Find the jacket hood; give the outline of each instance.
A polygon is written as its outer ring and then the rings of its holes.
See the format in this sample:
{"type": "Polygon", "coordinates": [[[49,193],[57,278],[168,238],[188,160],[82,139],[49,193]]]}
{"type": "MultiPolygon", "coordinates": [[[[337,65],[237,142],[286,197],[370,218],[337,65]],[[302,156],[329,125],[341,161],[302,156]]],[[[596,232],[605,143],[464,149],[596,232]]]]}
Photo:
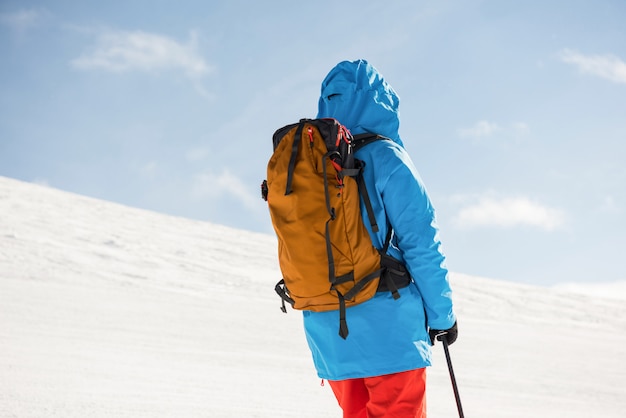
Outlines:
{"type": "Polygon", "coordinates": [[[321,94],[318,105],[318,118],[334,118],[349,129],[353,135],[364,133],[373,133],[385,136],[402,146],[402,142],[399,136],[399,117],[398,113],[399,103],[398,95],[377,70],[365,60],[342,61],[330,71],[322,83],[321,94]]]}

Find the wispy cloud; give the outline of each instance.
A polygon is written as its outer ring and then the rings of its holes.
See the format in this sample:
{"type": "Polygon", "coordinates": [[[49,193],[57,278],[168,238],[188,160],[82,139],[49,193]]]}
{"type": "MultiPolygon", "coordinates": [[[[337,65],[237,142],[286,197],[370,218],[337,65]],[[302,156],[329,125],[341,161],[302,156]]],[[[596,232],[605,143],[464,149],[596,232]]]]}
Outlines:
{"type": "Polygon", "coordinates": [[[523,122],[517,122],[502,124],[486,120],[479,120],[472,126],[457,129],[457,135],[464,140],[468,140],[475,144],[480,144],[484,145],[493,143],[494,137],[498,142],[507,141],[505,142],[516,141],[520,141],[530,133],[530,129],[529,125],[523,122]]]}
{"type": "Polygon", "coordinates": [[[43,19],[49,15],[49,12],[44,9],[38,8],[40,9],[24,9],[8,13],[0,13],[0,24],[1,24],[10,28],[18,34],[22,35],[29,30],[39,25],[43,19]]]}
{"type": "Polygon", "coordinates": [[[118,73],[135,71],[150,72],[165,70],[181,70],[188,76],[194,78],[200,77],[210,73],[211,68],[198,52],[196,37],[192,35],[188,43],[181,43],[169,37],[157,34],[137,31],[105,30],[98,35],[95,46],[87,52],[70,62],[74,67],[83,70],[100,70],[118,73]]]}
{"type": "Polygon", "coordinates": [[[463,138],[472,138],[477,139],[489,136],[491,135],[499,129],[499,126],[495,123],[490,122],[485,120],[482,120],[477,122],[472,126],[468,128],[461,128],[457,130],[458,135],[463,138]]]}
{"type": "Polygon", "coordinates": [[[566,216],[564,212],[558,209],[551,208],[535,202],[526,197],[514,197],[496,198],[492,196],[484,196],[472,200],[473,202],[460,209],[454,220],[455,225],[462,228],[489,227],[495,227],[510,228],[518,226],[531,226],[550,231],[561,228],[566,223],[566,216]]]}
{"type": "Polygon", "coordinates": [[[514,133],[521,135],[525,135],[529,133],[530,129],[529,125],[523,122],[516,122],[512,124],[512,129],[514,133]]]}
{"type": "Polygon", "coordinates": [[[574,65],[584,74],[587,74],[600,77],[616,83],[626,83],[626,63],[616,56],[610,54],[600,55],[584,55],[574,50],[564,49],[559,53],[559,57],[563,62],[574,65]]]}
{"type": "Polygon", "coordinates": [[[258,207],[258,197],[252,194],[245,183],[239,178],[233,175],[228,169],[224,169],[219,175],[211,172],[199,174],[194,179],[192,187],[192,196],[197,199],[212,198],[218,198],[225,194],[235,198],[242,203],[245,207],[254,209],[258,207]]]}

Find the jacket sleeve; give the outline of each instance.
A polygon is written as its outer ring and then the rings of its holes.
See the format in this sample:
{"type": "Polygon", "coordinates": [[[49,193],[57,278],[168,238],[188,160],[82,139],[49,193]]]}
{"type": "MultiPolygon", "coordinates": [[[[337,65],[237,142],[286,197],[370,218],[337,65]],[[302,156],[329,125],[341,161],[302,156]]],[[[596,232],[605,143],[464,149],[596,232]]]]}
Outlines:
{"type": "Polygon", "coordinates": [[[436,222],[435,213],[423,182],[409,156],[403,148],[395,147],[387,152],[382,162],[386,166],[384,179],[377,185],[388,221],[394,230],[394,244],[398,249],[422,296],[427,318],[427,325],[434,329],[449,329],[456,320],[453,308],[451,290],[448,277],[448,270],[445,264],[445,257],[442,251],[438,226],[436,222]]]}

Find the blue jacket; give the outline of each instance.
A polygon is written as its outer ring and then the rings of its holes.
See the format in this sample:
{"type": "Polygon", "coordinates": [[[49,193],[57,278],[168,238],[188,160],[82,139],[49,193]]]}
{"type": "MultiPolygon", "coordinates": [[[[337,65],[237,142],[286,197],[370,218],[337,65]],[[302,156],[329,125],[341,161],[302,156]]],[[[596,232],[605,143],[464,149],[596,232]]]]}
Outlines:
{"type": "Polygon", "coordinates": [[[362,212],[365,224],[375,245],[379,248],[383,246],[389,221],[394,232],[389,254],[405,262],[414,282],[400,291],[401,297],[395,301],[389,292],[379,292],[370,300],[347,309],[346,315],[350,333],[345,341],[337,333],[338,311],[303,312],[305,332],[319,377],[330,380],[377,376],[429,366],[431,357],[428,327],[435,329],[449,329],[455,322],[450,288],[433,207],[418,172],[404,148],[399,135],[398,96],[373,66],[362,60],[340,62],[328,75],[322,84],[318,118],[333,117],[343,124],[354,134],[376,133],[392,139],[374,142],[358,150],[354,156],[365,163],[364,178],[380,230],[376,234],[371,230],[362,201],[362,212]]]}

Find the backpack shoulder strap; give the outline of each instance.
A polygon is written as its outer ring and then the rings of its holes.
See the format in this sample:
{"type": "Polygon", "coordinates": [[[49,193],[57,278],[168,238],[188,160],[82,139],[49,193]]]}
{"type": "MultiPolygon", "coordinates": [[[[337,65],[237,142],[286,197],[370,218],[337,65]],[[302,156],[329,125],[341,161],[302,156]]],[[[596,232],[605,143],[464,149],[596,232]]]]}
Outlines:
{"type": "MultiPolygon", "coordinates": [[[[372,206],[362,173],[364,166],[364,162],[360,161],[358,163],[358,171],[356,177],[359,191],[365,205],[369,221],[373,232],[378,232],[379,228],[375,219],[372,206]]],[[[377,140],[388,139],[380,135],[369,133],[360,134],[354,135],[352,141],[353,149],[355,152],[359,149],[377,140]]]]}
{"type": "Polygon", "coordinates": [[[364,133],[362,134],[358,134],[353,136],[353,148],[355,152],[359,149],[375,141],[380,140],[388,140],[390,139],[381,135],[369,133],[364,133]]]}
{"type": "MultiPolygon", "coordinates": [[[[374,215],[373,209],[369,195],[365,183],[361,170],[356,179],[358,187],[359,193],[365,205],[369,221],[373,232],[378,232],[379,230],[376,219],[374,215]]],[[[363,166],[361,166],[362,171],[363,166]]]]}

